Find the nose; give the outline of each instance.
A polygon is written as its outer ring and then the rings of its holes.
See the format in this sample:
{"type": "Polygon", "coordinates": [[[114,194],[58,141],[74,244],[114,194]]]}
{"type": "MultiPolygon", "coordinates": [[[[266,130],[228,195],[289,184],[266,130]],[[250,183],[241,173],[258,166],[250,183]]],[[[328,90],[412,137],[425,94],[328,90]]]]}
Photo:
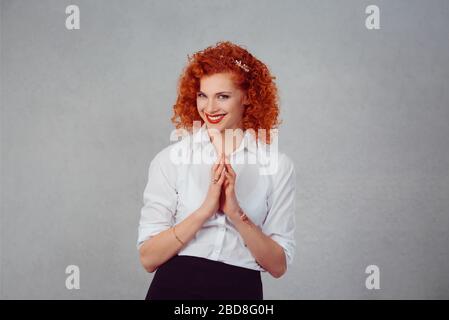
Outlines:
{"type": "Polygon", "coordinates": [[[210,114],[218,113],[219,112],[219,108],[216,107],[214,102],[212,98],[211,100],[208,100],[208,101],[205,105],[204,111],[210,114]]]}

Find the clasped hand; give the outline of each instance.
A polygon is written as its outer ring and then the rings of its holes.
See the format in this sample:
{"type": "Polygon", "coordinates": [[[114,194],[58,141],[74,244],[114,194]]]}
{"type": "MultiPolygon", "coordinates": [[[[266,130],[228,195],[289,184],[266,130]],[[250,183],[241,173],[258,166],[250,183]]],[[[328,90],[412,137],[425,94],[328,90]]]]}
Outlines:
{"type": "Polygon", "coordinates": [[[236,174],[228,160],[223,153],[222,153],[212,167],[211,172],[211,181],[206,200],[207,206],[212,214],[219,210],[225,213],[230,218],[236,217],[239,213],[240,207],[235,192],[236,174]]]}

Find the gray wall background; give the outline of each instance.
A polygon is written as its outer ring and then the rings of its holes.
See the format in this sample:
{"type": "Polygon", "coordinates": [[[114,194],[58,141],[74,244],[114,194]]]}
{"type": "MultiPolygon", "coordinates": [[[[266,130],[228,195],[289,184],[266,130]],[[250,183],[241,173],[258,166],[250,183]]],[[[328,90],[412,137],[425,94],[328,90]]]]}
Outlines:
{"type": "Polygon", "coordinates": [[[148,166],[155,154],[169,143],[171,107],[176,97],[176,82],[189,54],[222,40],[229,40],[245,46],[269,66],[280,89],[283,125],[280,130],[280,148],[295,161],[298,178],[297,211],[297,250],[294,266],[280,280],[263,275],[265,299],[410,299],[449,298],[449,6],[449,1],[190,1],[13,1],[1,0],[1,299],[143,299],[153,276],[141,268],[135,246],[138,222],[148,166]],[[82,29],[70,31],[65,28],[65,6],[79,4],[82,29]],[[380,31],[365,28],[365,7],[371,4],[380,6],[380,31]],[[365,289],[365,269],[370,263],[380,267],[380,290],[365,289]],[[80,290],[67,290],[65,268],[72,263],[80,267],[80,290]]]}

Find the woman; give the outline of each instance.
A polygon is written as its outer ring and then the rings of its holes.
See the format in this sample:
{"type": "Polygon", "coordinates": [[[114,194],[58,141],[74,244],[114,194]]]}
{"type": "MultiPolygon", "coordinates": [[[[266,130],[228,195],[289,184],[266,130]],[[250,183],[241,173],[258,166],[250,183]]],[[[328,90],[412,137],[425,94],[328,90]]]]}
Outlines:
{"type": "Polygon", "coordinates": [[[144,191],[144,203],[139,224],[137,245],[143,267],[149,272],[156,272],[145,299],[244,299],[263,300],[263,290],[260,273],[268,271],[275,278],[281,277],[293,261],[295,246],[295,171],[292,161],[284,154],[273,149],[275,135],[271,131],[279,124],[278,117],[279,112],[277,90],[267,67],[242,47],[226,41],[198,52],[192,56],[179,81],[178,97],[175,105],[172,120],[178,130],[188,131],[187,137],[165,148],[156,155],[149,167],[148,182],[144,191]]]}

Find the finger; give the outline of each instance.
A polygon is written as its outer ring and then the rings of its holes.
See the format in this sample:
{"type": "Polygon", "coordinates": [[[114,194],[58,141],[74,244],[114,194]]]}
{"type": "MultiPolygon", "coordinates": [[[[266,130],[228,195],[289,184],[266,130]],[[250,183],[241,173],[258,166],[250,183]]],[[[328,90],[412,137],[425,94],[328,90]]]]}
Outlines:
{"type": "Polygon", "coordinates": [[[220,163],[221,163],[221,158],[223,158],[219,155],[216,160],[213,166],[212,167],[212,173],[214,173],[217,169],[220,163]]]}
{"type": "Polygon", "coordinates": [[[233,185],[235,184],[235,180],[236,180],[234,176],[232,176],[232,174],[228,172],[226,178],[228,182],[229,180],[229,183],[233,185]]]}
{"type": "Polygon", "coordinates": [[[235,177],[236,173],[235,175],[235,172],[232,167],[231,164],[226,164],[227,171],[234,177],[235,177]]]}
{"type": "Polygon", "coordinates": [[[226,171],[224,167],[221,173],[220,177],[218,181],[218,184],[221,186],[223,182],[224,181],[226,176],[226,171]]]}
{"type": "Polygon", "coordinates": [[[216,172],[218,172],[220,174],[222,171],[223,169],[224,171],[225,167],[224,163],[220,163],[218,167],[216,172]]]}
{"type": "Polygon", "coordinates": [[[229,162],[227,163],[226,164],[226,165],[229,171],[231,171],[231,173],[235,173],[233,169],[231,164],[229,162]]]}
{"type": "Polygon", "coordinates": [[[215,164],[219,164],[221,161],[222,157],[222,153],[219,153],[217,156],[215,163],[215,164]]]}
{"type": "Polygon", "coordinates": [[[227,177],[230,181],[231,182],[233,183],[235,180],[234,176],[230,173],[228,171],[226,175],[227,177]]]}
{"type": "Polygon", "coordinates": [[[221,165],[224,165],[223,157],[220,157],[218,163],[219,167],[221,165]]]}
{"type": "Polygon", "coordinates": [[[220,163],[217,168],[213,174],[215,179],[218,180],[220,179],[222,172],[226,170],[226,169],[223,163],[220,163]]]}

